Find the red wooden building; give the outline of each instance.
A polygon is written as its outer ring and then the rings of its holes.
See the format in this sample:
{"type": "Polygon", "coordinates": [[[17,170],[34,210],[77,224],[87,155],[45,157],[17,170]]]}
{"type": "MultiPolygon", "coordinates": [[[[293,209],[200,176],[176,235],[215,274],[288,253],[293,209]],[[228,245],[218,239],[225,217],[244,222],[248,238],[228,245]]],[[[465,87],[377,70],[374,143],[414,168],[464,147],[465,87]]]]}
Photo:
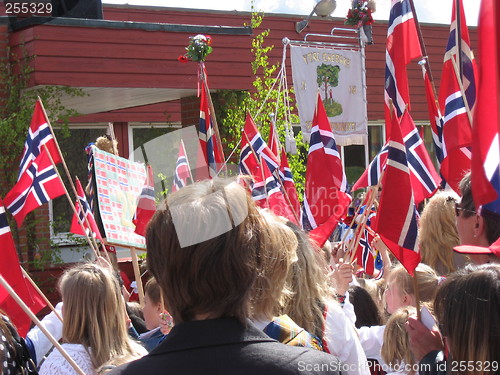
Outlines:
{"type": "MultiPolygon", "coordinates": [[[[198,122],[199,102],[197,96],[197,63],[180,64],[176,58],[183,53],[189,37],[200,33],[212,35],[214,52],[209,56],[206,63],[211,90],[252,90],[251,49],[252,35],[263,29],[271,30],[264,45],[275,45],[270,55],[272,64],[281,61],[282,39],[301,40],[305,33],[329,34],[333,27],[345,27],[339,18],[314,18],[302,34],[296,34],[295,23],[303,19],[303,15],[266,14],[258,31],[248,27],[252,15],[247,12],[202,10],[150,7],[104,5],[104,20],[68,18],[25,18],[14,23],[6,17],[0,17],[0,58],[8,59],[8,46],[15,54],[32,56],[29,87],[61,85],[81,88],[89,96],[65,99],[64,104],[77,110],[82,115],[71,120],[72,138],[60,142],[67,157],[75,159],[75,168],[85,169],[83,147],[104,132],[108,122],[113,122],[119,143],[120,156],[127,157],[158,130],[194,125],[198,122]]],[[[385,54],[385,39],[387,32],[387,22],[377,21],[373,26],[374,45],[366,46],[366,72],[370,151],[372,157],[383,143],[385,54]]],[[[438,87],[444,51],[449,33],[449,25],[423,24],[421,26],[437,88],[438,87]]],[[[421,69],[416,61],[408,66],[412,115],[417,124],[425,127],[429,122],[421,69]]],[[[346,165],[364,167],[364,154],[358,145],[346,149],[346,165]]],[[[46,219],[38,228],[42,249],[49,247],[48,234],[54,239],[59,239],[57,232],[65,232],[64,228],[49,231],[46,219]]],[[[54,203],[54,207],[37,209],[38,217],[55,219],[58,209],[54,203]]],[[[470,27],[472,49],[477,48],[476,28],[470,27]]],[[[428,148],[432,150],[430,132],[425,131],[428,148]]],[[[25,260],[34,255],[24,253],[25,260]]]]}

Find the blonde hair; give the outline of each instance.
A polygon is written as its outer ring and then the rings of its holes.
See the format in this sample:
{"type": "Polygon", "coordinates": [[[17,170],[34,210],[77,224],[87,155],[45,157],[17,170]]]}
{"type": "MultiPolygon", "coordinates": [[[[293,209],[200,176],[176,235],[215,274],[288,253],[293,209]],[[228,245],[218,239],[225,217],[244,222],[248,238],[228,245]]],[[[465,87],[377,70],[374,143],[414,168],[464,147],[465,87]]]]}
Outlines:
{"type": "Polygon", "coordinates": [[[383,343],[381,350],[381,354],[384,361],[392,366],[410,365],[412,370],[407,373],[410,375],[415,374],[414,367],[416,363],[411,350],[409,338],[405,325],[409,316],[416,313],[416,308],[407,306],[396,310],[387,321],[384,332],[383,343]]]}
{"type": "MultiPolygon", "coordinates": [[[[415,270],[415,277],[416,277],[419,295],[419,300],[423,302],[428,302],[433,300],[436,293],[439,281],[439,278],[433,269],[427,265],[422,263],[419,263],[415,270]]],[[[401,293],[415,296],[414,281],[412,277],[400,263],[390,272],[389,280],[393,280],[399,287],[401,293]]]]}
{"type": "Polygon", "coordinates": [[[283,312],[289,316],[296,323],[307,331],[319,337],[323,336],[324,321],[323,314],[325,305],[330,301],[334,291],[329,287],[327,278],[328,268],[322,250],[312,243],[306,233],[297,226],[289,222],[287,224],[294,232],[298,240],[297,255],[298,261],[292,265],[289,271],[287,279],[287,287],[292,293],[286,297],[283,312]]]}
{"type": "Polygon", "coordinates": [[[285,285],[288,273],[292,264],[297,261],[296,249],[298,244],[297,239],[291,229],[287,227],[283,220],[267,210],[262,210],[261,213],[264,224],[263,228],[267,234],[266,239],[266,245],[262,250],[260,254],[261,259],[256,280],[252,292],[252,300],[253,310],[252,317],[256,319],[268,319],[280,314],[284,301],[290,293],[289,289],[285,285]]]}
{"type": "Polygon", "coordinates": [[[112,358],[129,357],[139,358],[141,354],[137,351],[137,347],[128,336],[124,303],[117,280],[110,270],[94,264],[86,263],[74,267],[66,271],[62,276],[59,283],[64,305],[63,341],[70,343],[80,344],[88,349],[93,365],[97,369],[112,358]]]}
{"type": "Polygon", "coordinates": [[[454,207],[455,202],[459,199],[458,195],[453,192],[440,192],[433,196],[426,205],[422,213],[419,224],[419,246],[422,259],[422,263],[426,264],[433,268],[436,272],[442,275],[446,275],[455,271],[454,256],[453,247],[459,245],[459,238],[456,223],[456,219],[454,207]]]}

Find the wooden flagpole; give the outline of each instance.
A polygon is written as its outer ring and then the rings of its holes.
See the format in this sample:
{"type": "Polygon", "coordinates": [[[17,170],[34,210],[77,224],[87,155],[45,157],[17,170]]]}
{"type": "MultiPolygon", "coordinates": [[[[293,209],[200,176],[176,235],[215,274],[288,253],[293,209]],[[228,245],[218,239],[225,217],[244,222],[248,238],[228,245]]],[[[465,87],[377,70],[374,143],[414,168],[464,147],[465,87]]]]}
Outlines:
{"type": "Polygon", "coordinates": [[[417,318],[420,322],[421,320],[421,316],[420,299],[419,295],[420,295],[418,283],[417,274],[414,270],[413,282],[414,286],[415,304],[416,309],[417,313],[417,318]]]}
{"type": "Polygon", "coordinates": [[[47,147],[45,143],[43,146],[45,150],[45,151],[48,155],[51,162],[60,180],[65,192],[66,196],[71,207],[73,211],[77,218],[78,222],[80,226],[83,230],[85,234],[85,238],[86,238],[96,257],[99,257],[98,250],[94,247],[92,242],[89,237],[86,233],[85,228],[70,197],[68,191],[63,183],[59,172],[47,147]]]}
{"type": "MultiPolygon", "coordinates": [[[[224,151],[222,145],[222,143],[215,114],[215,110],[206,78],[205,67],[203,62],[200,62],[201,79],[205,89],[208,102],[210,110],[210,116],[212,124],[218,145],[217,145],[224,161],[225,161],[224,151]]],[[[216,166],[216,175],[219,175],[220,169],[218,172],[216,166]]],[[[221,171],[224,165],[224,163],[222,167],[221,165],[221,171]]]]}
{"type": "Polygon", "coordinates": [[[141,274],[139,268],[138,259],[136,249],[135,247],[130,247],[133,268],[137,286],[140,304],[144,307],[144,291],[142,283],[141,274]]]}
{"type": "Polygon", "coordinates": [[[45,295],[39,288],[30,276],[24,269],[21,265],[21,270],[24,276],[31,284],[44,300],[49,308],[53,311],[57,318],[62,322],[63,322],[63,320],[59,313],[57,312],[55,308],[45,295]]]}
{"type": "Polygon", "coordinates": [[[49,340],[74,369],[77,374],[81,375],[85,375],[85,374],[76,363],[68,354],[33,313],[17,294],[3,277],[4,276],[0,275],[0,283],[3,287],[30,318],[46,336],[49,340]]]}

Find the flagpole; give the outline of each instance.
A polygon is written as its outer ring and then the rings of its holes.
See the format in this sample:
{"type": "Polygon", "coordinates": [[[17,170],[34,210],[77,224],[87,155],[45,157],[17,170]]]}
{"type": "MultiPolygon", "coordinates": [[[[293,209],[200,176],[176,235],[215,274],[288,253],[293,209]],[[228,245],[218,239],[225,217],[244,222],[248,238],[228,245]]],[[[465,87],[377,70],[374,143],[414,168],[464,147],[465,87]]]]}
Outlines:
{"type": "Polygon", "coordinates": [[[73,368],[77,374],[82,375],[86,375],[81,369],[62,347],[58,342],[33,313],[17,294],[3,277],[4,276],[0,275],[0,283],[2,286],[22,309],[38,327],[45,335],[61,354],[68,362],[73,368]]]}
{"type": "Polygon", "coordinates": [[[419,289],[417,276],[417,272],[415,271],[414,270],[413,282],[414,286],[415,304],[417,315],[417,319],[420,321],[422,321],[420,305],[420,299],[419,295],[420,295],[419,289]]]}
{"type": "Polygon", "coordinates": [[[52,311],[53,311],[57,318],[62,322],[63,322],[63,320],[59,313],[57,312],[55,308],[45,295],[39,288],[30,276],[24,269],[21,265],[21,270],[24,276],[31,284],[44,300],[52,311]]]}
{"type": "Polygon", "coordinates": [[[138,263],[137,251],[135,247],[131,247],[130,250],[131,251],[132,263],[138,291],[139,299],[141,305],[144,306],[144,290],[143,288],[141,276],[138,263]]]}
{"type": "MultiPolygon", "coordinates": [[[[205,88],[207,98],[210,109],[210,116],[212,124],[215,134],[217,142],[217,146],[222,157],[224,161],[225,158],[219,131],[217,122],[213,103],[208,86],[206,78],[205,67],[203,62],[200,62],[201,67],[200,71],[201,79],[203,84],[205,88]]],[[[217,166],[216,162],[216,175],[218,175],[217,166]]],[[[221,170],[222,168],[224,166],[221,166],[221,170]]],[[[214,157],[215,159],[215,154],[214,157]]]]}
{"type": "Polygon", "coordinates": [[[424,66],[426,70],[434,93],[434,97],[437,98],[437,94],[432,73],[430,66],[429,59],[426,48],[422,33],[415,8],[413,0],[409,0],[415,24],[421,50],[425,62],[424,66]]]}
{"type": "Polygon", "coordinates": [[[66,196],[73,211],[77,218],[78,222],[82,229],[85,234],[85,238],[86,238],[96,257],[99,257],[98,251],[95,249],[90,239],[86,233],[85,228],[70,197],[65,185],[62,182],[61,176],[46,145],[47,144],[43,144],[45,151],[48,155],[51,162],[56,172],[58,177],[61,181],[61,183],[64,189],[66,196]]]}
{"type": "MultiPolygon", "coordinates": [[[[41,108],[43,112],[49,128],[53,137],[55,144],[60,155],[63,166],[69,181],[71,187],[75,196],[75,199],[78,200],[78,195],[71,176],[68,168],[62,153],[49,118],[47,114],[42,101],[38,95],[38,100],[40,103],[41,108]]],[[[77,217],[80,225],[85,233],[86,233],[85,229],[78,215],[66,188],[63,183],[65,191],[71,206],[77,217]]],[[[46,146],[44,145],[51,161],[62,183],[61,177],[46,146]]],[[[97,257],[100,255],[98,249],[91,246],[97,257]]],[[[90,245],[90,239],[89,242],[90,245]]]]}
{"type": "Polygon", "coordinates": [[[460,0],[455,0],[455,12],[456,24],[455,41],[457,49],[458,62],[459,66],[460,82],[462,82],[463,73],[462,52],[462,47],[461,43],[462,39],[462,35],[461,28],[462,28],[461,21],[461,13],[460,0]]]}

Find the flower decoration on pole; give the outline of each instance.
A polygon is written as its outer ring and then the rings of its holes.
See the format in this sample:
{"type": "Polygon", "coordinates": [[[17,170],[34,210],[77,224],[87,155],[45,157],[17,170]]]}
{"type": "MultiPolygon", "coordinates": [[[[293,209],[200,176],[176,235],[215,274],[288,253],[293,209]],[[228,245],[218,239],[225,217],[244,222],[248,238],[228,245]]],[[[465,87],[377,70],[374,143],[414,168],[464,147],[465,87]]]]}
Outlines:
{"type": "Polygon", "coordinates": [[[376,4],[374,0],[352,0],[352,8],[348,12],[344,24],[354,26],[361,30],[362,33],[362,39],[368,44],[373,44],[372,33],[372,25],[374,21],[372,14],[375,10],[376,4]],[[365,38],[363,38],[364,33],[365,38]]]}
{"type": "Polygon", "coordinates": [[[211,46],[212,42],[212,38],[207,35],[199,34],[193,37],[190,37],[190,41],[187,47],[186,46],[187,53],[178,57],[178,62],[185,63],[189,61],[201,62],[205,61],[207,55],[211,53],[213,49],[211,46]]]}

